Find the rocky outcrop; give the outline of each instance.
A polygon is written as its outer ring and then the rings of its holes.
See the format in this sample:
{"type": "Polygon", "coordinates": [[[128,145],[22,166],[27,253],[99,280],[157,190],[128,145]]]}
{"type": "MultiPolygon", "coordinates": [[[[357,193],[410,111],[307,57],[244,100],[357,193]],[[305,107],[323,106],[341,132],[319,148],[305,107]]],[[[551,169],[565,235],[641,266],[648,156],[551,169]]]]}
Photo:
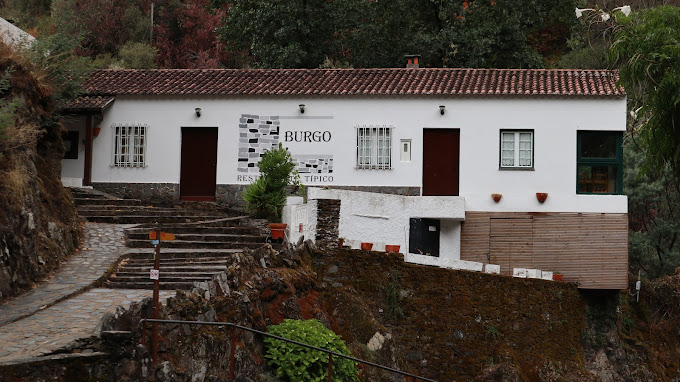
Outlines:
{"type": "Polygon", "coordinates": [[[52,91],[36,77],[36,70],[20,59],[6,47],[0,44],[0,72],[3,76],[3,85],[0,89],[0,107],[14,103],[17,108],[0,108],[0,115],[8,125],[0,126],[0,301],[30,288],[32,284],[42,279],[59,264],[62,259],[72,253],[78,245],[80,232],[77,215],[70,195],[63,187],[60,180],[60,162],[64,151],[60,126],[52,121],[53,103],[50,97],[52,91]]]}

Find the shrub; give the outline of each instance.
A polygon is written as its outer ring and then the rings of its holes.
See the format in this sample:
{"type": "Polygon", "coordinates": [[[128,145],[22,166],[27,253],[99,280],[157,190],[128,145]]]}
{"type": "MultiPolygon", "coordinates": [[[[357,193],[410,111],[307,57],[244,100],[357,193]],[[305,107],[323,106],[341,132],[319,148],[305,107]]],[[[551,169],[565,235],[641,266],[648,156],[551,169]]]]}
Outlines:
{"type": "Polygon", "coordinates": [[[295,164],[289,151],[280,144],[277,148],[265,151],[258,165],[260,172],[260,177],[245,189],[243,194],[243,198],[246,202],[248,210],[256,216],[266,218],[273,222],[280,222],[282,208],[286,200],[286,188],[290,185],[297,188],[300,184],[298,171],[295,168],[295,164]]]}
{"type": "MultiPolygon", "coordinates": [[[[327,380],[328,366],[328,353],[322,352],[272,338],[264,338],[267,349],[265,356],[270,359],[269,365],[274,367],[278,377],[286,376],[291,382],[322,382],[327,380]]],[[[300,320],[286,319],[281,324],[268,327],[269,333],[282,337],[333,351],[342,354],[349,355],[349,352],[343,340],[336,334],[325,327],[317,320],[300,320]]],[[[332,381],[337,382],[359,381],[357,375],[359,371],[355,362],[335,356],[332,367],[332,381]]]]}

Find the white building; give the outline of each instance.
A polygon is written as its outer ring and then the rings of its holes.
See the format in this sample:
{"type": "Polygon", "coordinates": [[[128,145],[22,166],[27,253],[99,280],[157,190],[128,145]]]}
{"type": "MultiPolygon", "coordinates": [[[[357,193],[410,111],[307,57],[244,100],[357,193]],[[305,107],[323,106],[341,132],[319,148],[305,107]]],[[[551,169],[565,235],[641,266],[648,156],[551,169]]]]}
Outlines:
{"type": "Polygon", "coordinates": [[[499,264],[504,274],[519,266],[560,271],[566,279],[586,288],[625,289],[627,281],[627,199],[622,193],[622,136],[626,126],[626,98],[614,72],[578,70],[409,69],[273,70],[98,70],[86,85],[89,93],[73,104],[62,174],[65,185],[87,185],[124,196],[151,199],[215,200],[227,204],[238,204],[242,188],[258,176],[257,163],[262,152],[280,142],[291,150],[306,186],[328,186],[332,191],[314,191],[312,198],[334,197],[344,200],[339,234],[350,240],[402,245],[402,252],[437,255],[441,258],[499,264]],[[421,247],[415,247],[414,229],[436,232],[442,243],[434,245],[433,234],[423,234],[421,247]],[[369,202],[371,196],[337,190],[365,191],[396,195],[369,202]],[[379,234],[361,236],[367,226],[379,234]],[[548,194],[545,202],[538,202],[537,193],[548,194]],[[497,203],[491,195],[502,195],[497,203]]]}

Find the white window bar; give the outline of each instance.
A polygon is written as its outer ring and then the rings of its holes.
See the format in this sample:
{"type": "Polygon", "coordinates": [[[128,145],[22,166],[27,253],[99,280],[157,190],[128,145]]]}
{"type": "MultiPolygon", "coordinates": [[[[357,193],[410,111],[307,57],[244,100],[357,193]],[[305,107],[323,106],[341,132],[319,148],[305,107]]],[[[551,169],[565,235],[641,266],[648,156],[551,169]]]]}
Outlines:
{"type": "Polygon", "coordinates": [[[114,139],[113,162],[113,166],[118,167],[145,167],[146,139],[147,125],[114,125],[114,131],[115,135],[114,139]]]}
{"type": "Polygon", "coordinates": [[[388,126],[357,126],[357,168],[362,169],[391,169],[391,131],[392,127],[388,126]]]}

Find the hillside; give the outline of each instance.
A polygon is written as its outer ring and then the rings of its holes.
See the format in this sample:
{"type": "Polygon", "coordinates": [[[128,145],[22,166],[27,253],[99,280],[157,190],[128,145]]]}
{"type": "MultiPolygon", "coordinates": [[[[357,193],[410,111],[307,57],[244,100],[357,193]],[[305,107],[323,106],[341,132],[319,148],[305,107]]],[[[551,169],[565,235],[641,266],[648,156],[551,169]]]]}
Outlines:
{"type": "Polygon", "coordinates": [[[45,74],[5,45],[0,43],[0,301],[29,288],[36,282],[44,278],[59,265],[60,260],[72,253],[78,245],[80,233],[77,215],[68,191],[63,188],[60,179],[60,171],[63,148],[60,125],[51,122],[54,112],[53,90],[45,81],[45,74]]]}
{"type": "MultiPolygon", "coordinates": [[[[354,356],[440,381],[674,381],[680,374],[680,344],[678,309],[680,298],[680,275],[643,285],[643,295],[639,303],[625,293],[593,294],[580,291],[570,284],[537,280],[531,280],[405,264],[399,255],[353,250],[305,250],[302,245],[298,251],[278,253],[266,248],[235,257],[224,278],[190,293],[178,292],[160,315],[169,319],[227,321],[262,330],[287,318],[317,319],[343,337],[354,356]]],[[[140,346],[139,317],[150,313],[149,301],[126,312],[120,311],[105,320],[104,330],[132,330],[134,336],[125,341],[84,344],[73,353],[89,352],[93,355],[0,370],[18,381],[36,380],[39,376],[57,381],[71,381],[75,371],[82,380],[127,381],[149,379],[149,352],[140,346]],[[110,355],[96,355],[105,350],[110,355]]],[[[228,379],[230,344],[229,330],[212,327],[161,325],[160,361],[156,381],[216,381],[228,379]]],[[[265,358],[262,337],[238,331],[235,351],[237,381],[277,381],[265,358]]],[[[396,381],[401,379],[365,365],[360,368],[361,381],[396,381]]]]}

